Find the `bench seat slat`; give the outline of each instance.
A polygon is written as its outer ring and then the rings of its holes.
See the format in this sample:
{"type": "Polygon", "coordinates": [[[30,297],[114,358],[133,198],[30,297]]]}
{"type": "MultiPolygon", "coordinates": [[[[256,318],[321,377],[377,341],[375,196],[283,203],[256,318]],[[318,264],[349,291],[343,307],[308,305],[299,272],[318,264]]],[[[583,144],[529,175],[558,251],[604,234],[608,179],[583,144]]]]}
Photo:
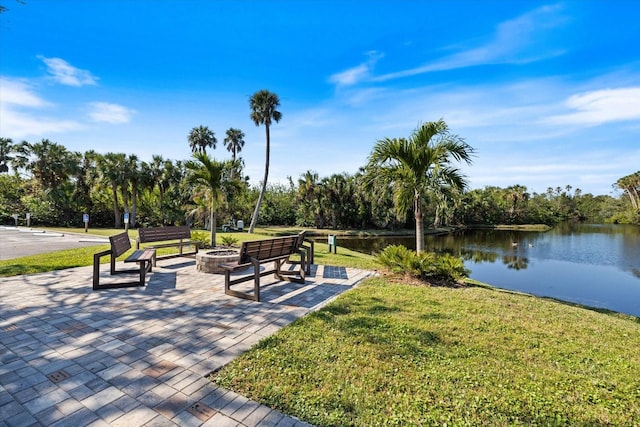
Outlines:
{"type": "Polygon", "coordinates": [[[153,257],[155,254],[155,250],[151,249],[146,249],[142,250],[138,250],[134,252],[123,261],[126,262],[134,262],[147,261],[151,261],[153,257]]]}

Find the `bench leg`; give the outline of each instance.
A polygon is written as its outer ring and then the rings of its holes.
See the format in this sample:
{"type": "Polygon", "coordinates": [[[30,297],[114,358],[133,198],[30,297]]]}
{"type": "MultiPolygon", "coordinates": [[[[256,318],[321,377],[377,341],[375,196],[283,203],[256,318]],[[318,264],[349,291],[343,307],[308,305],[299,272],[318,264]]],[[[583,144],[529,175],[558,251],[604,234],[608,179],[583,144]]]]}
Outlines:
{"type": "Polygon", "coordinates": [[[140,286],[145,286],[146,284],[145,282],[146,272],[152,272],[153,262],[155,258],[155,256],[148,260],[139,261],[140,267],[140,286]]]}
{"type": "Polygon", "coordinates": [[[93,272],[93,282],[92,286],[93,290],[97,290],[99,286],[100,264],[100,258],[99,254],[94,255],[93,272]]]}
{"type": "MultiPolygon", "coordinates": [[[[94,254],[93,261],[93,280],[92,286],[93,290],[98,290],[99,288],[100,266],[100,262],[101,258],[105,256],[110,255],[113,263],[114,262],[112,250],[108,250],[98,253],[94,254]]],[[[112,269],[111,274],[113,274],[113,270],[115,270],[115,265],[111,267],[112,269]]]]}
{"type": "Polygon", "coordinates": [[[303,284],[305,281],[305,271],[306,273],[308,268],[310,271],[310,265],[307,263],[310,262],[306,259],[305,252],[306,251],[300,251],[301,262],[300,269],[300,277],[303,284]]]}
{"type": "Polygon", "coordinates": [[[230,288],[230,272],[229,270],[225,270],[224,274],[225,276],[225,294],[229,294],[230,288]]]}
{"type": "Polygon", "coordinates": [[[147,267],[146,266],[147,262],[145,261],[141,261],[140,263],[139,261],[140,267],[140,286],[145,286],[145,276],[147,267]]]}
{"type": "Polygon", "coordinates": [[[274,263],[274,277],[281,281],[284,280],[285,280],[281,273],[281,268],[283,261],[281,260],[275,260],[274,263]]]}
{"type": "MultiPolygon", "coordinates": [[[[231,270],[225,270],[225,294],[228,295],[255,301],[260,303],[260,281],[259,262],[257,267],[255,267],[254,280],[254,294],[252,295],[241,291],[231,290],[231,276],[230,278],[231,270]]],[[[245,281],[244,279],[235,282],[236,283],[245,281]]],[[[250,280],[250,276],[246,279],[250,280]]]]}
{"type": "Polygon", "coordinates": [[[260,265],[259,261],[255,260],[252,259],[252,262],[254,270],[254,293],[255,299],[253,299],[257,302],[260,302],[260,265]]]}

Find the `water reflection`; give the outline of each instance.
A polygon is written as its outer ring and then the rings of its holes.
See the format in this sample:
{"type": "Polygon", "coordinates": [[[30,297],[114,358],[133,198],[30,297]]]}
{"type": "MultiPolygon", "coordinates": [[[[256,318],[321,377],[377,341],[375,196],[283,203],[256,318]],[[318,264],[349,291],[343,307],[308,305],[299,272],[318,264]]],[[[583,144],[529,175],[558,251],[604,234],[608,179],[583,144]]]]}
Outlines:
{"type": "MultiPolygon", "coordinates": [[[[471,277],[500,287],[542,295],[593,306],[606,308],[640,316],[640,227],[628,225],[576,224],[563,224],[547,232],[504,231],[496,230],[468,230],[442,236],[425,236],[425,246],[427,251],[446,252],[464,259],[466,267],[472,271],[471,277]]],[[[337,246],[371,254],[377,254],[388,245],[399,244],[415,249],[415,239],[411,237],[386,237],[382,238],[339,238],[337,246]]]]}

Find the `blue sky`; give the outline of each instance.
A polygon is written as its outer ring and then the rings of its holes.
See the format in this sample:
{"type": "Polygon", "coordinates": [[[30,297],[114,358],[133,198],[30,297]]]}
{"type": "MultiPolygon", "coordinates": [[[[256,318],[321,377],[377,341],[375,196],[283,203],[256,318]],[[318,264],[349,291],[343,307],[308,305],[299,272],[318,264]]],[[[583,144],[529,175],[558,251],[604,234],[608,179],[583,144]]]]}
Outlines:
{"type": "Polygon", "coordinates": [[[284,182],[312,169],[322,177],[344,172],[352,174],[365,164],[375,142],[386,137],[406,137],[422,122],[444,119],[454,133],[464,138],[477,152],[472,166],[462,168],[472,187],[526,185],[531,192],[568,184],[594,194],[613,194],[611,184],[640,167],[640,2],[587,0],[545,3],[529,1],[222,1],[26,0],[26,4],[1,0],[10,10],[0,16],[0,135],[17,141],[49,139],[75,151],[122,152],[148,160],[155,154],[179,161],[191,157],[186,135],[195,126],[206,125],[216,133],[219,147],[212,154],[219,159],[231,158],[222,143],[226,129],[234,127],[245,131],[244,169],[255,185],[263,177],[265,150],[264,127],[256,127],[249,117],[248,98],[260,88],[279,94],[283,119],[272,127],[270,182],[284,182]]]}

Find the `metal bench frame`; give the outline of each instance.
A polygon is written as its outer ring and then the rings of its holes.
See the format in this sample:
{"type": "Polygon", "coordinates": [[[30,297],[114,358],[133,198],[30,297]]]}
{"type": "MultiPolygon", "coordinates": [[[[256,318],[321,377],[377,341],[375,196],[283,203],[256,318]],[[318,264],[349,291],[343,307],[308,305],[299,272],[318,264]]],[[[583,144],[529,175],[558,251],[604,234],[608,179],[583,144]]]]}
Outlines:
{"type": "Polygon", "coordinates": [[[287,280],[300,283],[305,283],[306,257],[307,251],[299,248],[303,240],[298,235],[259,240],[242,242],[239,259],[236,263],[228,263],[220,265],[225,272],[225,294],[260,302],[260,277],[272,274],[279,280],[287,280]],[[300,268],[293,271],[282,269],[282,265],[289,261],[289,257],[294,254],[299,254],[301,258],[300,268]],[[234,285],[251,280],[254,280],[253,294],[230,289],[234,285]],[[252,267],[254,273],[235,279],[231,280],[231,272],[252,267]],[[260,272],[260,264],[274,262],[273,268],[260,272]]]}
{"type": "Polygon", "coordinates": [[[116,270],[115,265],[117,258],[126,252],[131,248],[131,243],[127,231],[114,236],[109,237],[111,249],[94,254],[93,271],[93,290],[119,288],[145,286],[145,282],[146,272],[152,272],[152,265],[155,265],[155,261],[156,253],[154,248],[140,250],[136,250],[124,260],[125,263],[134,262],[139,263],[139,270],[116,270]],[[100,262],[101,258],[108,255],[110,256],[110,275],[139,272],[139,280],[134,282],[114,283],[99,285],[100,269],[100,262]]]}

